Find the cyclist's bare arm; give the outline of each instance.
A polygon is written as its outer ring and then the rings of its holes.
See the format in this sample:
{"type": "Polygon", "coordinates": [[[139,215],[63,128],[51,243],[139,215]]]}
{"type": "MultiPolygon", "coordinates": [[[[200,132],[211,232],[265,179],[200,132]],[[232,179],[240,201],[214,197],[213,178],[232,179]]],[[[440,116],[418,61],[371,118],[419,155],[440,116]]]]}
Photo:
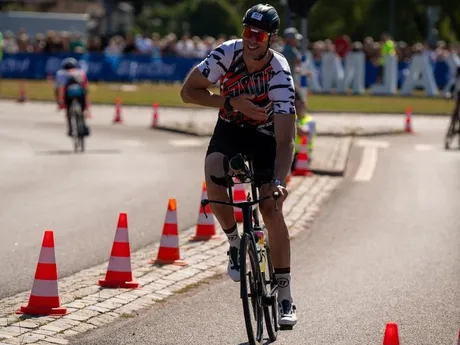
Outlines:
{"type": "Polygon", "coordinates": [[[276,154],[274,170],[274,179],[278,179],[281,181],[285,181],[290,171],[293,157],[296,128],[296,114],[274,114],[274,130],[276,142],[276,154]]]}
{"type": "Polygon", "coordinates": [[[211,107],[220,108],[224,106],[225,101],[225,97],[212,93],[209,89],[213,84],[204,76],[197,67],[194,67],[185,80],[182,86],[180,94],[182,99],[184,103],[191,103],[204,106],[211,107]]]}

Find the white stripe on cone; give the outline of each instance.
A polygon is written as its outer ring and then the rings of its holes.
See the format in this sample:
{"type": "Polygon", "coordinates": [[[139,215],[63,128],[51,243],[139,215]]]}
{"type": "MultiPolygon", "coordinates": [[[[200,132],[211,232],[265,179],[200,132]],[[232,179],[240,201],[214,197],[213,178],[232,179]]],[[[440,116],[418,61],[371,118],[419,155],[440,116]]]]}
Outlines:
{"type": "Polygon", "coordinates": [[[128,232],[126,228],[117,228],[115,236],[114,242],[124,243],[128,243],[129,241],[129,237],[128,232]]]}
{"type": "Polygon", "coordinates": [[[160,242],[160,247],[171,248],[178,248],[179,246],[179,240],[178,236],[167,235],[163,235],[160,242]]]}
{"type": "Polygon", "coordinates": [[[108,271],[121,272],[130,272],[131,270],[131,261],[129,257],[118,257],[112,256],[110,259],[108,267],[108,271]]]}
{"type": "Polygon", "coordinates": [[[39,263],[50,264],[54,264],[56,263],[54,247],[42,247],[40,252],[39,259],[39,263]]]}
{"type": "Polygon", "coordinates": [[[31,292],[31,295],[35,296],[46,297],[57,297],[58,295],[58,290],[57,281],[55,280],[47,280],[35,279],[31,292]]]}
{"type": "Polygon", "coordinates": [[[306,160],[298,160],[296,166],[296,168],[301,169],[307,169],[308,167],[308,161],[306,160]]]}
{"type": "Polygon", "coordinates": [[[165,224],[177,224],[177,211],[169,211],[168,209],[165,219],[165,224]]]}
{"type": "Polygon", "coordinates": [[[199,214],[198,223],[200,225],[214,225],[215,223],[214,217],[212,213],[210,214],[208,214],[208,218],[207,219],[203,212],[199,214]]]}

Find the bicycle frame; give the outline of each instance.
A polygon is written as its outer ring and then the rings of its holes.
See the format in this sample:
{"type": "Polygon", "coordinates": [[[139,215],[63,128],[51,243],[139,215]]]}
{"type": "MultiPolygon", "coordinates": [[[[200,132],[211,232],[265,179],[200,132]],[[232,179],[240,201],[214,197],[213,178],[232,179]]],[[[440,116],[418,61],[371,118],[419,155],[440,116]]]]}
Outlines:
{"type": "MultiPolygon", "coordinates": [[[[278,211],[276,201],[279,196],[278,192],[262,198],[258,198],[258,193],[254,178],[253,167],[253,163],[251,158],[245,158],[240,153],[236,157],[243,162],[244,166],[241,170],[237,170],[237,174],[230,175],[229,172],[230,164],[226,156],[224,160],[224,177],[226,186],[227,186],[229,198],[229,202],[205,199],[201,200],[201,205],[204,211],[205,216],[207,217],[204,207],[210,203],[218,204],[240,208],[242,209],[243,217],[243,233],[252,233],[255,228],[260,228],[260,225],[258,209],[258,204],[263,201],[272,198],[274,199],[276,207],[276,211],[278,211]],[[233,201],[233,197],[232,188],[235,184],[233,180],[235,176],[241,181],[247,181],[248,179],[251,184],[251,195],[253,200],[250,200],[248,194],[247,201],[235,203],[233,201]],[[244,163],[246,159],[250,165],[248,169],[244,163]],[[254,227],[253,225],[251,215],[254,220],[254,227]],[[256,206],[254,210],[252,206],[256,206]]],[[[216,177],[215,180],[220,181],[216,177]]]]}

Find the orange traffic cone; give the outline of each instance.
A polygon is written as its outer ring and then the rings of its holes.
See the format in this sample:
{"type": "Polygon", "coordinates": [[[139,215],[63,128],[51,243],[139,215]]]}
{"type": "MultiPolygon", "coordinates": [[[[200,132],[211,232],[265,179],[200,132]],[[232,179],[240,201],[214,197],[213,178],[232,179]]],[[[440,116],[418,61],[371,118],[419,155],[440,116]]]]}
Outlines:
{"type": "Polygon", "coordinates": [[[26,102],[27,98],[26,93],[26,89],[24,84],[25,83],[21,81],[19,87],[20,87],[19,94],[19,99],[18,97],[17,102],[21,103],[26,102]]]}
{"type": "Polygon", "coordinates": [[[308,141],[307,136],[302,136],[301,140],[301,144],[299,152],[297,154],[296,160],[293,172],[292,173],[293,176],[311,176],[312,174],[309,168],[308,145],[308,141]]]}
{"type": "Polygon", "coordinates": [[[169,200],[160,245],[156,260],[152,260],[148,263],[160,265],[170,264],[182,266],[188,265],[180,258],[179,240],[177,216],[177,203],[175,198],[168,199],[169,200]]]}
{"type": "MultiPolygon", "coordinates": [[[[234,203],[241,202],[245,202],[246,200],[246,193],[244,184],[240,183],[235,183],[234,187],[233,188],[233,201],[234,203]]],[[[236,222],[243,222],[243,213],[241,208],[234,207],[234,213],[236,222]]],[[[234,179],[234,182],[236,182],[236,179],[234,179]]]]}
{"type": "Polygon", "coordinates": [[[45,231],[39,258],[35,273],[35,277],[28,304],[27,306],[21,306],[15,314],[44,315],[63,315],[67,313],[67,309],[60,306],[60,300],[58,292],[58,277],[54,247],[54,236],[53,231],[49,230],[45,231]]]}
{"type": "Polygon", "coordinates": [[[153,109],[152,120],[151,128],[156,128],[158,125],[158,115],[159,117],[158,110],[158,103],[154,103],[153,105],[153,109]]]}
{"type": "Polygon", "coordinates": [[[400,345],[399,339],[398,328],[397,324],[395,323],[387,323],[386,326],[383,342],[383,345],[400,345]]]}
{"type": "Polygon", "coordinates": [[[413,132],[412,127],[412,111],[410,106],[409,105],[406,109],[405,127],[405,132],[407,133],[411,133],[413,132]]]}
{"type": "MultiPolygon", "coordinates": [[[[203,241],[211,239],[218,238],[216,234],[215,223],[215,219],[211,209],[210,204],[206,205],[204,211],[200,204],[198,219],[195,236],[191,237],[189,241],[203,241]],[[207,217],[203,214],[206,213],[207,217]]],[[[206,182],[203,182],[202,189],[202,195],[201,200],[208,198],[207,193],[206,182]]]]}
{"type": "Polygon", "coordinates": [[[113,244],[110,258],[106,275],[104,280],[99,280],[98,284],[103,287],[110,288],[135,288],[139,287],[139,283],[133,281],[131,266],[130,249],[128,230],[127,213],[120,213],[119,215],[117,228],[113,244]]]}
{"type": "Polygon", "coordinates": [[[121,100],[120,98],[116,98],[115,105],[116,109],[115,110],[115,116],[113,120],[113,123],[121,123],[123,122],[121,116],[121,100]]]}

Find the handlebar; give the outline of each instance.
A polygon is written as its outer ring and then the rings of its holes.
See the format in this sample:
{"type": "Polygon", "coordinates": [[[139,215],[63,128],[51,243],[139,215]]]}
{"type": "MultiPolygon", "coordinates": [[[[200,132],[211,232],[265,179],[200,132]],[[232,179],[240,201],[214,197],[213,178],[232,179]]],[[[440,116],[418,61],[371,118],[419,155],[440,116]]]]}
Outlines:
{"type": "Polygon", "coordinates": [[[201,205],[203,209],[204,214],[206,218],[208,217],[206,211],[205,207],[209,204],[211,203],[229,206],[237,207],[242,209],[248,207],[255,205],[263,201],[268,199],[273,198],[275,203],[275,210],[278,211],[278,206],[277,201],[279,197],[279,192],[274,192],[273,195],[266,196],[262,198],[257,199],[257,200],[241,202],[236,203],[220,201],[216,200],[203,199],[201,202],[201,205]]]}

